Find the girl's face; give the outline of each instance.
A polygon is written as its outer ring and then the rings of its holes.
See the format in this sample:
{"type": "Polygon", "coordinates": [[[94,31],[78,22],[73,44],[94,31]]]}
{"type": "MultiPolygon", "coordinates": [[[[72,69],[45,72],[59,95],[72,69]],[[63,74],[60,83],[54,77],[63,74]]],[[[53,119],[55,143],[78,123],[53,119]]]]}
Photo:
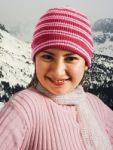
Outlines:
{"type": "Polygon", "coordinates": [[[77,87],[81,80],[82,80],[84,73],[85,69],[86,71],[88,67],[86,66],[85,61],[82,57],[69,51],[58,49],[48,49],[44,51],[43,51],[36,55],[36,60],[35,58],[36,64],[36,75],[39,81],[43,87],[51,93],[55,95],[65,94],[66,93],[77,87]]]}

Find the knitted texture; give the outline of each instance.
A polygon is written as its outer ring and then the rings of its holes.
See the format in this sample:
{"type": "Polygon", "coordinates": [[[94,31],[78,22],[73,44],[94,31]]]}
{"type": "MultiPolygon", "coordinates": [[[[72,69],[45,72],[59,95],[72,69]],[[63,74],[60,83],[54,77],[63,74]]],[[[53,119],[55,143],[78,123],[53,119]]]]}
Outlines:
{"type": "Polygon", "coordinates": [[[84,58],[88,66],[90,66],[93,49],[93,42],[92,38],[91,27],[88,19],[87,16],[78,11],[75,11],[74,9],[67,7],[63,7],[61,8],[56,8],[50,9],[42,16],[41,17],[35,28],[35,30],[33,36],[31,47],[32,47],[32,57],[33,61],[34,61],[36,53],[41,51],[43,50],[55,48],[71,51],[77,54],[78,54],[84,58]]]}
{"type": "MultiPolygon", "coordinates": [[[[46,97],[39,94],[36,90],[27,89],[25,90],[20,92],[13,96],[6,104],[2,109],[0,112],[0,150],[87,150],[82,140],[80,133],[80,125],[78,122],[77,115],[77,111],[75,110],[75,106],[61,105],[59,105],[51,100],[51,99],[46,97]]],[[[106,131],[108,135],[112,145],[112,150],[113,148],[113,112],[99,100],[98,99],[98,98],[91,94],[87,93],[87,98],[88,102],[95,113],[96,118],[98,118],[104,126],[104,128],[106,131]]],[[[102,150],[101,148],[99,149],[95,149],[98,150],[102,150]]],[[[109,148],[105,150],[110,150],[109,148]]],[[[106,143],[106,141],[102,144],[106,143]]]]}
{"type": "Polygon", "coordinates": [[[102,124],[101,123],[96,117],[90,106],[89,104],[88,106],[88,102],[86,96],[86,95],[82,87],[83,86],[79,86],[75,89],[65,94],[57,96],[50,93],[44,89],[41,85],[42,84],[38,84],[37,87],[38,91],[45,95],[60,105],[75,105],[77,113],[77,119],[80,126],[80,131],[82,139],[83,142],[86,149],[89,150],[112,150],[112,149],[108,136],[105,131],[102,124]]]}

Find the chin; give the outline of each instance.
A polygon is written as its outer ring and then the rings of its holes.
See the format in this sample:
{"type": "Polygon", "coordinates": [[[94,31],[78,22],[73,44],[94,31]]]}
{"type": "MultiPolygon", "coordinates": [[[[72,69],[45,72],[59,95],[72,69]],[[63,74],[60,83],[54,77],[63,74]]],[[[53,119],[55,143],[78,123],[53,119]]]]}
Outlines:
{"type": "Polygon", "coordinates": [[[49,92],[55,95],[61,95],[65,94],[70,90],[50,90],[49,92]]]}

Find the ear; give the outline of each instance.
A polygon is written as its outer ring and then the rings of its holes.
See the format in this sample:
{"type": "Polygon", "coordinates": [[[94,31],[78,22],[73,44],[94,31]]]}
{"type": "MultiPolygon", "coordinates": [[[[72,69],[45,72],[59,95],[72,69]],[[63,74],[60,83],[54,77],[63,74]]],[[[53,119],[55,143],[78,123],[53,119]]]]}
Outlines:
{"type": "Polygon", "coordinates": [[[88,66],[86,64],[84,70],[87,71],[88,70],[88,66]]]}

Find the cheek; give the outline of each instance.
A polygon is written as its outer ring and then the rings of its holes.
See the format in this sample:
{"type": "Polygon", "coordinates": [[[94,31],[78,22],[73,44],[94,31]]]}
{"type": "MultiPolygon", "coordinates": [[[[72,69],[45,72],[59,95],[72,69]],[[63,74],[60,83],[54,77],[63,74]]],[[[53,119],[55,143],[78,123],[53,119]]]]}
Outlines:
{"type": "Polygon", "coordinates": [[[48,70],[48,65],[46,65],[46,64],[41,62],[37,62],[36,65],[36,74],[38,79],[41,78],[41,79],[47,74],[48,70]]]}
{"type": "Polygon", "coordinates": [[[36,62],[36,67],[35,65],[36,69],[36,75],[39,80],[40,78],[43,74],[43,67],[40,62],[36,62]]]}
{"type": "Polygon", "coordinates": [[[82,78],[84,74],[85,68],[85,66],[83,64],[79,65],[81,64],[77,64],[73,66],[70,70],[73,77],[77,79],[78,78],[82,78]]]}

